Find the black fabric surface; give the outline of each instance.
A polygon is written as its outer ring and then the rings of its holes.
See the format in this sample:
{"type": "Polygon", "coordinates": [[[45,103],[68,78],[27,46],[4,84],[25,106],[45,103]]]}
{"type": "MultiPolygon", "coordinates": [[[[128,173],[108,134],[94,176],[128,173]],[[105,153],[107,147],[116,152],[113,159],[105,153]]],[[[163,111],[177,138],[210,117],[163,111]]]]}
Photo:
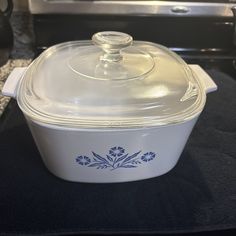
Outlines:
{"type": "Polygon", "coordinates": [[[10,106],[7,113],[2,117],[0,129],[0,234],[34,234],[93,233],[170,233],[193,232],[236,228],[236,81],[225,74],[215,71],[210,71],[209,74],[213,77],[219,88],[217,92],[208,95],[207,104],[196,126],[176,167],[171,171],[163,176],[147,180],[127,183],[113,184],[90,184],[66,182],[49,173],[43,164],[22,114],[13,101],[10,106]]]}

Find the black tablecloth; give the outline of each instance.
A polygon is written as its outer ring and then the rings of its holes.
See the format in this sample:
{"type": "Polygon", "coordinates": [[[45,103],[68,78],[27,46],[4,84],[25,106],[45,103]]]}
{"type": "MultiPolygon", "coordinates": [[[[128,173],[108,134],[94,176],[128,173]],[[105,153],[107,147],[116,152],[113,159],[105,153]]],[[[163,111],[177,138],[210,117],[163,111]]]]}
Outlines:
{"type": "Polygon", "coordinates": [[[236,81],[223,73],[210,70],[209,74],[213,77],[219,88],[217,92],[209,94],[206,106],[196,126],[176,167],[166,175],[152,179],[128,183],[110,184],[91,184],[66,182],[50,174],[43,164],[22,114],[13,101],[1,120],[0,131],[0,234],[33,234],[94,233],[169,233],[192,232],[236,228],[236,81]]]}

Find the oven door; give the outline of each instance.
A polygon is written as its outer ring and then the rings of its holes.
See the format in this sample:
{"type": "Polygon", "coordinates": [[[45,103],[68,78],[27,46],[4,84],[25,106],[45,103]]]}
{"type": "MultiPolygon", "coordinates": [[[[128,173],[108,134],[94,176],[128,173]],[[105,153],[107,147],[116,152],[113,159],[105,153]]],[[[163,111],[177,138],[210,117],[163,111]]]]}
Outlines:
{"type": "Polygon", "coordinates": [[[235,58],[235,22],[232,9],[236,4],[236,0],[202,0],[199,2],[192,0],[183,0],[180,2],[175,0],[165,1],[117,1],[107,0],[103,1],[79,0],[29,0],[30,11],[33,15],[33,20],[36,46],[39,52],[54,44],[67,41],[74,40],[90,39],[95,32],[104,31],[119,31],[127,33],[133,36],[135,40],[141,40],[155,42],[168,47],[179,54],[190,63],[201,63],[202,66],[218,63],[221,65],[228,64],[235,58]]]}

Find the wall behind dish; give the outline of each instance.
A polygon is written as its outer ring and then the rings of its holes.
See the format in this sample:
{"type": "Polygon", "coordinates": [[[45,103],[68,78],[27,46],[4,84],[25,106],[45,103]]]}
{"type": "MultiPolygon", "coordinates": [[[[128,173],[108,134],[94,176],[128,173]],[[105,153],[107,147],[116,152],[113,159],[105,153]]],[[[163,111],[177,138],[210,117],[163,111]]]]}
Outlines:
{"type": "MultiPolygon", "coordinates": [[[[14,7],[14,11],[28,11],[28,0],[13,0],[14,7]]],[[[5,9],[7,4],[7,0],[0,0],[0,9],[4,10],[5,9]]]]}

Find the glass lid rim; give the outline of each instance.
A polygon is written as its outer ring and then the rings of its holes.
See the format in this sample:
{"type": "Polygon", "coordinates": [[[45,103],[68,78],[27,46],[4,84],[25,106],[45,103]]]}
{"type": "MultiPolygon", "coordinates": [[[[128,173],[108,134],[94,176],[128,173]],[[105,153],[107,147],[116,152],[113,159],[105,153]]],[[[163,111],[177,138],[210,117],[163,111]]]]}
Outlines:
{"type": "MultiPolygon", "coordinates": [[[[49,112],[47,115],[48,120],[39,109],[35,108],[25,96],[21,97],[23,93],[19,92],[17,96],[17,100],[19,105],[24,112],[30,117],[34,120],[45,123],[53,125],[59,125],[69,127],[80,127],[75,124],[79,121],[84,119],[79,119],[79,115],[76,119],[74,117],[67,119],[68,123],[64,119],[60,119],[59,116],[51,116],[49,112]],[[39,119],[43,117],[46,119],[39,119]],[[53,121],[58,120],[55,122],[53,121]]],[[[132,119],[140,122],[135,123],[125,126],[126,121],[130,118],[124,117],[122,124],[109,127],[101,125],[96,124],[95,126],[99,129],[110,128],[132,128],[139,127],[137,128],[146,127],[157,127],[161,126],[174,124],[183,122],[182,121],[176,122],[174,114],[166,117],[162,116],[159,120],[158,117],[150,117],[146,120],[145,117],[132,119]],[[162,122],[163,119],[166,119],[166,121],[162,122]],[[144,120],[150,122],[143,122],[144,120]]],[[[47,60],[47,54],[51,55],[53,53],[57,53],[59,49],[76,45],[81,46],[93,45],[91,40],[75,40],[57,44],[50,47],[40,54],[30,65],[25,73],[24,77],[31,77],[42,61],[47,60]]],[[[188,64],[183,61],[180,57],[164,46],[159,44],[145,41],[134,41],[134,44],[141,45],[151,45],[156,47],[158,46],[166,52],[170,54],[182,64],[179,66],[188,67],[188,64]]],[[[200,110],[205,106],[199,105],[197,107],[195,103],[189,107],[194,109],[191,110],[194,115],[199,112],[195,110],[200,110]]],[[[32,79],[23,78],[23,82],[19,87],[19,89],[28,89],[28,85],[23,88],[23,86],[27,81],[32,83],[32,79]]],[[[201,104],[205,103],[203,97],[205,94],[202,90],[199,84],[199,94],[201,94],[199,97],[201,104]]],[[[181,116],[181,119],[190,119],[190,114],[185,112],[184,111],[185,116],[181,116]]],[[[86,126],[80,126],[83,128],[89,129],[90,127],[86,126]]],[[[107,120],[101,120],[101,124],[102,123],[107,120]]],[[[92,118],[89,122],[93,122],[92,118]]],[[[194,80],[198,83],[197,79],[194,80]]]]}

